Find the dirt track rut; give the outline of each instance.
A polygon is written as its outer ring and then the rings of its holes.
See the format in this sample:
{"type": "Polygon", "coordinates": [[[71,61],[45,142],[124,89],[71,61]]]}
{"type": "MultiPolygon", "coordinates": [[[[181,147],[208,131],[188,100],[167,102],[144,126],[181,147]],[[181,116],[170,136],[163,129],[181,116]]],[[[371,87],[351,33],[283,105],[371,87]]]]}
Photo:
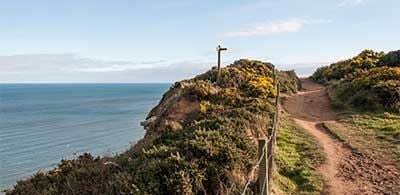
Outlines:
{"type": "Polygon", "coordinates": [[[356,153],[340,141],[331,136],[322,126],[322,122],[327,121],[336,121],[336,114],[332,108],[325,88],[322,86],[313,82],[309,79],[302,79],[303,90],[293,96],[286,98],[283,103],[285,109],[299,126],[307,130],[312,135],[316,137],[322,147],[326,157],[326,162],[315,170],[323,176],[325,183],[323,194],[345,195],[346,194],[400,194],[400,175],[398,171],[392,164],[384,162],[383,158],[373,153],[369,154],[364,154],[356,153]]]}

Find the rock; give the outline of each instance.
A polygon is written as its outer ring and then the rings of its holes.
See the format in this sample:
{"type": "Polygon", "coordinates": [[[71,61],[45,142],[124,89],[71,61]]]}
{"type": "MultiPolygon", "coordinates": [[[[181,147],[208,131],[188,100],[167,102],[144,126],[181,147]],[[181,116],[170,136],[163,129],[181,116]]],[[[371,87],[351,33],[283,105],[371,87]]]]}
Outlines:
{"type": "Polygon", "coordinates": [[[153,116],[149,118],[148,119],[140,123],[141,126],[146,127],[155,122],[157,118],[156,116],[153,116]]]}
{"type": "Polygon", "coordinates": [[[168,120],[166,120],[165,123],[166,128],[169,130],[174,131],[178,131],[183,129],[183,127],[179,122],[168,120]]]}

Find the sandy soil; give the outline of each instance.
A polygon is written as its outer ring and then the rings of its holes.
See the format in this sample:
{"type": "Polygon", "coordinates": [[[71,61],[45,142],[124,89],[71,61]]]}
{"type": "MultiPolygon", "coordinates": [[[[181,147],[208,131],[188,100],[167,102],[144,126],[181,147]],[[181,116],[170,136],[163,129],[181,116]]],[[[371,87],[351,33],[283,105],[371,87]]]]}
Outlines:
{"type": "Polygon", "coordinates": [[[293,96],[288,97],[283,102],[284,109],[288,112],[298,125],[309,131],[312,135],[316,137],[323,149],[326,156],[326,162],[316,169],[323,176],[325,183],[323,194],[345,195],[346,194],[400,194],[400,175],[397,169],[391,163],[387,163],[384,159],[374,155],[356,153],[339,140],[331,136],[323,127],[321,123],[325,121],[336,121],[336,113],[332,108],[325,88],[322,86],[313,82],[309,79],[302,79],[303,90],[293,96]]]}

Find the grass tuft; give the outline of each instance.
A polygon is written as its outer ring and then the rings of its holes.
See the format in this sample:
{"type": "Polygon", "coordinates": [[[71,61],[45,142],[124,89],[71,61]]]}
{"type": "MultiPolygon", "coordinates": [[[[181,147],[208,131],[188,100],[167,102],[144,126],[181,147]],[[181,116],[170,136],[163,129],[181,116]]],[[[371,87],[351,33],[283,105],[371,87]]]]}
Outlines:
{"type": "Polygon", "coordinates": [[[316,167],[322,164],[325,160],[322,149],[315,138],[303,129],[296,126],[294,122],[285,115],[281,115],[280,124],[280,128],[277,143],[276,163],[277,167],[277,173],[275,176],[274,184],[279,192],[286,194],[320,194],[322,190],[323,184],[322,177],[315,172],[316,167]]]}

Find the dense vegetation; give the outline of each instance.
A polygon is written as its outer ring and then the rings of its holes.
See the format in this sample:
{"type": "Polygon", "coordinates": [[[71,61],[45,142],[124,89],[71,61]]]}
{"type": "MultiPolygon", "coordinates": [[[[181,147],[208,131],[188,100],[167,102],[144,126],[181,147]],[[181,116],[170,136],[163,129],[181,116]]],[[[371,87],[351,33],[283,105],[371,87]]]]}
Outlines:
{"type": "Polygon", "coordinates": [[[370,50],[364,50],[358,55],[350,59],[338,62],[325,67],[321,67],[313,74],[312,78],[320,83],[329,85],[331,94],[334,100],[338,103],[350,104],[352,106],[366,110],[381,110],[400,111],[400,50],[390,52],[386,54],[383,52],[377,52],[370,50]]]}
{"type": "MultiPolygon", "coordinates": [[[[270,121],[268,117],[273,108],[273,98],[277,93],[273,80],[273,65],[258,61],[240,60],[221,70],[220,85],[215,84],[216,69],[211,70],[190,80],[175,83],[164,96],[159,105],[151,113],[148,118],[155,121],[148,127],[146,137],[129,151],[114,157],[92,157],[89,153],[72,160],[64,160],[53,170],[46,172],[39,172],[27,180],[19,181],[14,189],[10,190],[6,194],[239,194],[244,187],[245,182],[250,179],[252,181],[249,192],[251,194],[256,191],[255,178],[249,178],[249,173],[256,161],[257,155],[257,148],[256,141],[258,137],[264,136],[270,121]],[[192,112],[182,114],[187,108],[192,112]],[[162,117],[153,118],[157,114],[162,117]],[[170,100],[174,99],[173,103],[169,104],[170,100]],[[173,120],[178,118],[183,120],[173,120]]],[[[277,72],[277,79],[282,86],[282,91],[289,93],[295,92],[301,86],[294,72],[277,72]]],[[[298,172],[299,169],[283,171],[284,176],[290,177],[292,173],[298,175],[302,181],[294,181],[312,190],[317,187],[307,184],[309,179],[308,172],[298,172]]],[[[287,157],[281,157],[283,164],[287,157]]],[[[297,163],[303,159],[294,159],[297,163]]],[[[292,164],[292,168],[298,165],[292,164]]]]}

